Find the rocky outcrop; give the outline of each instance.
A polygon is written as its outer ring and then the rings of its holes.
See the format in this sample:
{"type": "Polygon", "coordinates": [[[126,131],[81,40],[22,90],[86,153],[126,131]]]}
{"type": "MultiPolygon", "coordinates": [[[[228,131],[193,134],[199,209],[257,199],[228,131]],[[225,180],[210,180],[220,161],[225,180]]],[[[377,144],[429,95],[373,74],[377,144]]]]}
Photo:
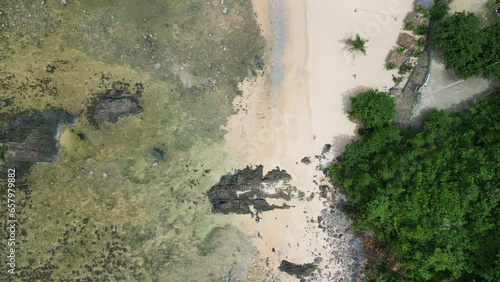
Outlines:
{"type": "Polygon", "coordinates": [[[95,123],[99,123],[106,122],[115,123],[121,118],[126,116],[133,115],[140,113],[143,111],[139,104],[139,102],[137,98],[133,96],[125,96],[123,91],[111,91],[105,95],[100,98],[95,105],[90,111],[90,119],[95,123]]]}
{"type": "Polygon", "coordinates": [[[0,145],[7,150],[3,153],[0,169],[0,178],[5,179],[8,168],[16,168],[16,177],[20,178],[24,177],[35,163],[42,162],[50,162],[56,157],[59,151],[57,138],[61,124],[74,124],[77,119],[61,109],[48,108],[44,111],[33,114],[26,112],[20,114],[15,119],[8,122],[6,128],[2,129],[0,133],[0,145]]]}
{"type": "Polygon", "coordinates": [[[227,214],[231,213],[256,215],[256,220],[259,219],[258,213],[279,208],[290,208],[285,202],[282,206],[268,204],[265,198],[278,198],[286,200],[291,200],[291,193],[296,191],[296,188],[286,184],[292,177],[284,170],[277,168],[271,171],[264,176],[263,173],[263,166],[259,165],[255,169],[250,167],[237,171],[231,175],[225,175],[221,177],[220,182],[209,190],[208,195],[210,201],[212,205],[212,212],[227,214]]]}

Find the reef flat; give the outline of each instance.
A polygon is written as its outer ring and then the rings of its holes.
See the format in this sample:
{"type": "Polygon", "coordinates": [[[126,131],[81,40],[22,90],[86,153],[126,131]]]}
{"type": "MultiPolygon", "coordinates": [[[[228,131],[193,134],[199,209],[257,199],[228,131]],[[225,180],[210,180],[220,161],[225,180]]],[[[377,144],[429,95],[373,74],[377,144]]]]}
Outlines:
{"type": "MultiPolygon", "coordinates": [[[[51,163],[37,164],[25,179],[17,178],[16,213],[18,220],[16,272],[11,281],[111,281],[219,281],[221,277],[242,278],[256,253],[246,236],[219,217],[211,214],[206,192],[227,169],[223,164],[227,156],[222,144],[224,132],[220,127],[233,112],[232,101],[238,93],[237,84],[262,66],[262,52],[264,45],[249,1],[176,1],[172,0],[152,1],[3,1],[0,7],[0,122],[4,128],[21,113],[25,112],[35,115],[49,108],[59,109],[77,118],[76,124],[62,126],[57,135],[58,153],[51,163]],[[111,93],[125,93],[140,105],[141,111],[97,124],[89,118],[102,98],[111,93]],[[154,156],[155,149],[163,152],[162,161],[154,156]]],[[[2,206],[6,205],[6,194],[0,196],[2,206]]],[[[6,249],[6,241],[2,240],[0,247],[6,249]]],[[[8,216],[2,208],[2,220],[8,216]]]]}

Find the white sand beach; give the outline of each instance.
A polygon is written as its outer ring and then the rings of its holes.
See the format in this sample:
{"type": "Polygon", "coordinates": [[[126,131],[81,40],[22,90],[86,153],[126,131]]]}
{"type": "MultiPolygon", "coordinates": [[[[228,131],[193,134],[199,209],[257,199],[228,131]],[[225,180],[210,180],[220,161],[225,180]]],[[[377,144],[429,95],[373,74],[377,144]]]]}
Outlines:
{"type": "MultiPolygon", "coordinates": [[[[392,49],[403,26],[402,20],[411,9],[412,1],[384,0],[375,1],[309,0],[280,1],[274,0],[253,0],[259,23],[268,41],[268,47],[267,66],[262,76],[247,81],[240,86],[244,94],[234,101],[235,108],[242,109],[228,121],[226,139],[228,148],[236,154],[233,169],[243,168],[247,165],[263,164],[266,171],[278,166],[292,175],[292,184],[308,195],[319,192],[319,184],[323,179],[323,174],[315,168],[320,161],[313,156],[320,155],[324,144],[332,144],[332,150],[321,163],[325,165],[341,152],[342,148],[355,137],[356,127],[346,116],[346,108],[349,97],[362,87],[389,88],[393,85],[391,72],[385,70],[384,65],[387,54],[392,49]],[[343,40],[357,33],[370,40],[367,44],[367,55],[347,53],[343,40]],[[299,161],[304,157],[311,157],[312,164],[306,165],[299,161]],[[276,24],[284,14],[285,28],[276,24]],[[282,55],[279,51],[281,42],[285,44],[282,55]],[[278,32],[287,32],[284,36],[278,32]]],[[[295,207],[287,210],[276,210],[263,213],[261,221],[257,223],[248,216],[234,216],[234,223],[252,237],[263,259],[269,258],[268,264],[280,281],[295,281],[294,277],[284,273],[278,273],[277,268],[283,259],[296,263],[312,263],[316,257],[322,257],[324,261],[320,264],[321,274],[313,281],[332,281],[333,277],[340,277],[337,272],[345,271],[346,262],[338,262],[339,250],[334,250],[326,232],[318,227],[317,218],[329,203],[317,196],[311,201],[292,200],[289,204],[295,207]]],[[[346,233],[342,240],[348,241],[352,237],[339,222],[339,230],[346,233]]]]}

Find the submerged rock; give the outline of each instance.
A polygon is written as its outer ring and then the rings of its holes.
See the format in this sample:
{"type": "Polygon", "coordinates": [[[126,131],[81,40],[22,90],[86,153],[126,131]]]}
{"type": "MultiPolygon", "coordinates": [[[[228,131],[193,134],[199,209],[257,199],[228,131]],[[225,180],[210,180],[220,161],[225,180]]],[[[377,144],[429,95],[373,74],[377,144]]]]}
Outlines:
{"type": "Polygon", "coordinates": [[[164,152],[158,148],[154,148],[153,147],[152,154],[156,159],[164,161],[166,159],[165,156],[166,156],[164,152]]]}
{"type": "Polygon", "coordinates": [[[287,200],[291,198],[290,194],[295,188],[276,185],[281,181],[285,182],[290,180],[291,176],[284,170],[277,168],[271,171],[263,177],[263,166],[259,165],[255,169],[248,167],[242,170],[238,170],[234,174],[222,176],[219,183],[211,188],[208,192],[208,196],[212,206],[212,212],[227,214],[231,213],[242,214],[248,214],[255,215],[251,208],[255,210],[257,214],[256,219],[258,219],[258,213],[279,208],[284,209],[289,207],[286,203],[281,206],[271,205],[264,198],[279,198],[287,200]]]}
{"type": "Polygon", "coordinates": [[[121,118],[126,116],[133,115],[140,113],[143,111],[139,104],[138,98],[131,96],[121,96],[122,92],[118,91],[115,93],[109,94],[101,98],[93,110],[93,114],[91,115],[91,119],[96,123],[108,122],[115,123],[121,118]]]}
{"type": "Polygon", "coordinates": [[[16,177],[23,178],[34,164],[40,162],[48,162],[53,161],[59,152],[59,148],[57,140],[59,129],[62,124],[74,124],[77,119],[61,109],[48,108],[44,111],[33,114],[24,111],[13,120],[9,121],[6,127],[0,131],[0,143],[2,147],[6,149],[3,155],[3,159],[0,166],[0,178],[6,178],[8,168],[16,168],[16,177]]]}
{"type": "Polygon", "coordinates": [[[282,260],[280,266],[279,265],[279,270],[288,274],[296,277],[299,279],[310,276],[316,270],[317,266],[315,263],[299,264],[292,263],[286,260],[282,260]]]}

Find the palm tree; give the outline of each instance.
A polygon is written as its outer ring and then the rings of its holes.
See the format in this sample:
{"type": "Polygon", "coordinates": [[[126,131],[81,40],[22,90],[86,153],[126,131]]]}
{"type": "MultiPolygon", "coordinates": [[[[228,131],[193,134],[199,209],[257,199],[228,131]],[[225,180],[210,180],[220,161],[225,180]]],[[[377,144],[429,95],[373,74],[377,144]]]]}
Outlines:
{"type": "Polygon", "coordinates": [[[355,39],[353,39],[349,38],[345,40],[345,42],[349,51],[352,52],[358,51],[366,55],[366,48],[365,44],[370,40],[361,38],[359,34],[356,34],[355,39]]]}

